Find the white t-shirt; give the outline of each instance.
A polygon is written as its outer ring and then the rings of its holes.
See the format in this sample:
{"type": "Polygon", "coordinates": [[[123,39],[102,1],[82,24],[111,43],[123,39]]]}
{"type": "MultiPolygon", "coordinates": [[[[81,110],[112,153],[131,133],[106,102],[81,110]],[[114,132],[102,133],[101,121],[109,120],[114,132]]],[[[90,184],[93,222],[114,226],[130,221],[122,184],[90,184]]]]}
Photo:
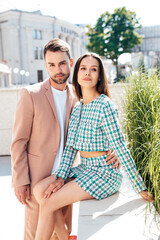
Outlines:
{"type": "Polygon", "coordinates": [[[55,104],[58,118],[58,120],[60,128],[60,142],[59,147],[54,164],[51,175],[52,174],[54,174],[54,173],[58,168],[60,163],[64,148],[65,129],[65,127],[66,112],[67,98],[67,90],[61,91],[56,89],[51,86],[51,88],[55,104]]]}

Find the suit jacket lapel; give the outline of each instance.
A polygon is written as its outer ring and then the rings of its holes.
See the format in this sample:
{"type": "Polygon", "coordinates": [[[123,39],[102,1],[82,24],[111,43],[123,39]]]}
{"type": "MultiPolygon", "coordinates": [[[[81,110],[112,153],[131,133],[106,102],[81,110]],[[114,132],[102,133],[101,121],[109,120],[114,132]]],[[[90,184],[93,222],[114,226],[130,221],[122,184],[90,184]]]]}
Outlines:
{"type": "Polygon", "coordinates": [[[47,90],[45,93],[47,99],[50,105],[56,119],[59,125],[58,118],[56,108],[52,92],[51,87],[49,82],[49,78],[46,82],[44,82],[45,89],[47,90]]]}
{"type": "MultiPolygon", "coordinates": [[[[72,91],[69,86],[69,84],[67,84],[67,101],[66,112],[65,129],[65,139],[64,144],[66,141],[67,133],[69,121],[70,116],[72,109],[73,103],[73,99],[72,95],[73,95],[71,91],[72,91]]],[[[49,78],[48,80],[44,82],[44,86],[46,90],[45,94],[48,101],[52,109],[54,115],[58,124],[59,125],[57,113],[56,108],[54,101],[53,96],[51,89],[50,83],[49,82],[49,78]]]]}

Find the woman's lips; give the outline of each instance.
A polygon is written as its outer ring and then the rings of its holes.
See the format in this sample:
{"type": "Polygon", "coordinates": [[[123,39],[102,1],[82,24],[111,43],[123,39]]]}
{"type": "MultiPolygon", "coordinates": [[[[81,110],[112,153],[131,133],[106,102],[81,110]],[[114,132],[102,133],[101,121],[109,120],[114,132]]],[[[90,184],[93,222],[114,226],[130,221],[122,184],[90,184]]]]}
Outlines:
{"type": "Polygon", "coordinates": [[[87,78],[83,78],[83,80],[87,81],[91,81],[91,78],[85,77],[87,78]]]}

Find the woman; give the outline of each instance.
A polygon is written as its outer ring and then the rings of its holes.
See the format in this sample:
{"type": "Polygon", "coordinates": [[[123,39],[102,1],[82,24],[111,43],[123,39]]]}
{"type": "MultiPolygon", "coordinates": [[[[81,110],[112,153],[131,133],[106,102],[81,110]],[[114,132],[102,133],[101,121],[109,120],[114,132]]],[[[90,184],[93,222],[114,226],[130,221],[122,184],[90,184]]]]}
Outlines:
{"type": "MultiPolygon", "coordinates": [[[[54,213],[56,210],[66,205],[82,200],[90,199],[94,198],[99,200],[107,197],[116,192],[120,187],[122,180],[122,175],[118,168],[112,169],[112,166],[108,166],[105,161],[106,155],[106,151],[112,148],[117,158],[123,165],[129,177],[136,192],[140,194],[145,200],[153,201],[153,195],[149,197],[142,179],[138,172],[132,159],[130,153],[126,147],[125,141],[118,124],[117,109],[110,99],[107,81],[102,61],[98,55],[93,53],[87,53],[78,59],[75,66],[73,77],[73,83],[76,93],[80,100],[75,106],[71,115],[68,132],[67,141],[62,160],[59,168],[55,174],[37,184],[34,189],[35,196],[40,205],[39,219],[36,236],[35,240],[46,239],[50,239],[54,228],[53,223],[55,218],[54,213]],[[80,153],[81,163],[77,167],[71,168],[78,150],[80,153]],[[68,177],[73,179],[64,185],[64,182],[68,177]]],[[[68,239],[67,231],[66,233],[66,239],[68,239]]]]}

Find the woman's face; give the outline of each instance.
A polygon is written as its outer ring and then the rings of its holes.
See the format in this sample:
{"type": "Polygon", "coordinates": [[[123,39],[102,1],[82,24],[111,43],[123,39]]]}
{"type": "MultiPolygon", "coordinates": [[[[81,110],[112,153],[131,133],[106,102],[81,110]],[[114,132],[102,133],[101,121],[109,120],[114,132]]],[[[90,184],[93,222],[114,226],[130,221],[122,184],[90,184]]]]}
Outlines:
{"type": "Polygon", "coordinates": [[[96,88],[99,78],[99,63],[97,59],[93,57],[89,56],[87,57],[86,57],[81,61],[78,72],[78,83],[79,83],[81,87],[93,88],[97,89],[96,88]]]}

